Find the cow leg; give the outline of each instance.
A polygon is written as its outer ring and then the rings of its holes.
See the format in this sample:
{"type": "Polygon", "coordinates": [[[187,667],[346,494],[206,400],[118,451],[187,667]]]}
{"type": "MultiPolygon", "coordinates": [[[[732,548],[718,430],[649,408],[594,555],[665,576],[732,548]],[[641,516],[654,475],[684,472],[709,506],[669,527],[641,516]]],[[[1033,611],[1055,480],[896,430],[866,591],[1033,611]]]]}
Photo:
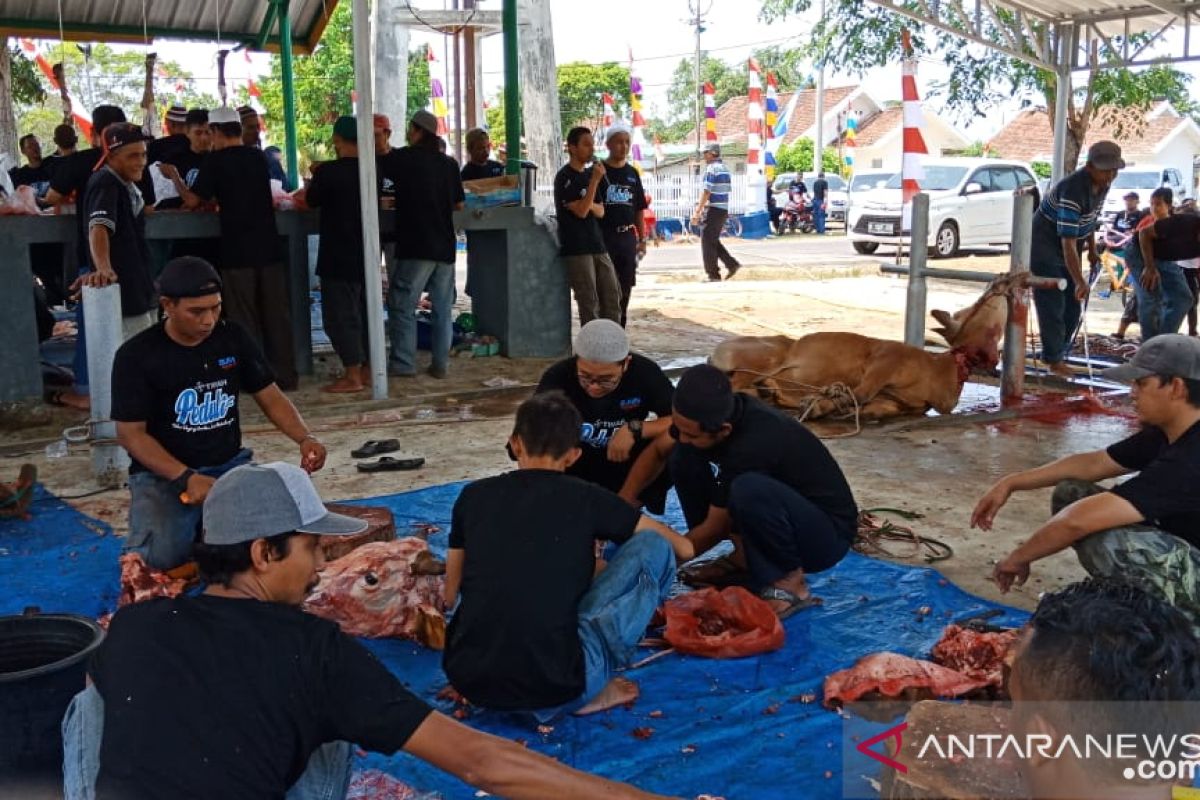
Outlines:
{"type": "Polygon", "coordinates": [[[919,413],[922,413],[891,397],[879,396],[860,407],[860,419],[864,421],[872,421],[919,413]]]}

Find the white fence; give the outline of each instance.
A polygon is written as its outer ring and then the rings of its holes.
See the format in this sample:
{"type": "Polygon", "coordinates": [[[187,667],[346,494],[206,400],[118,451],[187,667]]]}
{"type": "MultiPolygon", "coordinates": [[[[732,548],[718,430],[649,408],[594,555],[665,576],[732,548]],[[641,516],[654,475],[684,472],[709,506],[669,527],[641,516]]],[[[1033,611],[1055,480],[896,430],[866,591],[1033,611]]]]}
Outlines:
{"type": "MultiPolygon", "coordinates": [[[[659,221],[674,219],[690,219],[703,189],[703,176],[673,174],[657,176],[647,170],[642,177],[643,185],[652,198],[651,209],[659,221]]],[[[746,201],[746,174],[731,175],[732,181],[730,204],[730,213],[736,215],[745,213],[746,201]]],[[[536,207],[544,213],[551,213],[553,209],[553,185],[538,185],[536,192],[536,207]]]]}

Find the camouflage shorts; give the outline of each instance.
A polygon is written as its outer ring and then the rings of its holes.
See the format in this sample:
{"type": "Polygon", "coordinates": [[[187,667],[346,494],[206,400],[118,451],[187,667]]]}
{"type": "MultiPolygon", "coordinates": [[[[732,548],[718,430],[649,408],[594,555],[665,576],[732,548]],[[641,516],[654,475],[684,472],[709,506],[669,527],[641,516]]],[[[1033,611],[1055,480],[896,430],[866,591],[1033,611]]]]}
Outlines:
{"type": "MultiPolygon", "coordinates": [[[[1149,525],[1131,525],[1100,531],[1075,543],[1074,548],[1082,566],[1091,576],[1121,578],[1158,597],[1186,614],[1200,633],[1200,550],[1180,538],[1149,525]]],[[[1055,489],[1052,504],[1055,513],[1079,499],[1105,491],[1097,485],[1083,481],[1063,481],[1055,489]]]]}

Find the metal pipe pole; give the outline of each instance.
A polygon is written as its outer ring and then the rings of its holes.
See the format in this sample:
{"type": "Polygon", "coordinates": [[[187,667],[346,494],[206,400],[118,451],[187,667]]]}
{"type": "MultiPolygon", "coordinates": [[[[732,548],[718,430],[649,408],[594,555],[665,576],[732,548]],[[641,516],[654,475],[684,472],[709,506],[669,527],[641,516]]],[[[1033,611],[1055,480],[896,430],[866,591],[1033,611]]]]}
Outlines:
{"type": "MultiPolygon", "coordinates": [[[[476,32],[474,27],[467,25],[462,32],[464,64],[463,77],[464,82],[465,122],[465,129],[469,130],[478,127],[480,123],[478,113],[478,86],[476,70],[476,32]]],[[[475,9],[475,0],[463,0],[463,9],[470,10],[475,9]]]]}
{"type": "MultiPolygon", "coordinates": [[[[519,175],[521,171],[522,154],[521,143],[521,116],[520,99],[517,0],[503,0],[502,12],[504,66],[505,79],[504,90],[506,141],[508,156],[506,162],[506,174],[519,175]]],[[[556,165],[550,164],[547,168],[554,170],[556,165]]]]}
{"type": "Polygon", "coordinates": [[[296,112],[294,83],[291,22],[290,17],[290,0],[275,0],[279,8],[280,52],[283,95],[285,135],[285,150],[287,158],[287,173],[292,186],[299,186],[299,174],[297,133],[295,120],[296,112]]]}
{"type": "Polygon", "coordinates": [[[1073,27],[1065,23],[1061,23],[1056,27],[1058,52],[1056,76],[1055,108],[1051,186],[1062,179],[1069,171],[1065,162],[1067,130],[1067,112],[1071,89],[1071,60],[1074,48],[1073,27]]]}
{"type": "MultiPolygon", "coordinates": [[[[453,33],[453,70],[454,74],[453,87],[453,104],[454,124],[450,131],[452,137],[453,150],[455,157],[459,164],[463,164],[463,120],[464,116],[462,82],[462,50],[461,43],[462,30],[453,33]]],[[[459,3],[455,0],[453,7],[457,10],[459,3]]]]}
{"type": "Polygon", "coordinates": [[[359,144],[358,168],[364,260],[365,299],[368,334],[368,354],[372,378],[372,396],[375,401],[388,398],[380,265],[379,205],[376,160],[374,156],[374,84],[370,54],[370,8],[368,0],[353,0],[352,14],[355,85],[358,97],[358,112],[356,116],[357,140],[359,144]]]}
{"type": "Polygon", "coordinates": [[[905,344],[916,347],[923,347],[925,339],[925,321],[927,285],[925,271],[928,251],[929,209],[929,196],[921,191],[912,198],[912,220],[909,253],[909,277],[907,289],[907,300],[905,320],[905,344]]]}
{"type": "Polygon", "coordinates": [[[695,0],[696,5],[694,21],[695,35],[694,78],[694,107],[696,138],[696,157],[700,157],[702,145],[701,111],[703,90],[701,82],[701,40],[702,18],[700,4],[703,0],[695,0]]]}
{"type": "MultiPolygon", "coordinates": [[[[1014,287],[1008,295],[1008,316],[1003,347],[1001,385],[1001,401],[1020,399],[1023,394],[1029,306],[1029,290],[1023,287],[1014,287]]],[[[1030,194],[1019,194],[1014,198],[1010,255],[1010,275],[1029,271],[1031,258],[1032,223],[1034,211],[1034,197],[1030,194]]]]}
{"type": "Polygon", "coordinates": [[[117,442],[116,426],[111,416],[112,367],[116,351],[122,343],[122,311],[119,286],[112,285],[102,288],[83,287],[82,296],[89,373],[91,460],[93,477],[100,487],[118,487],[122,484],[131,460],[117,442]]]}
{"type": "MultiPolygon", "coordinates": [[[[815,106],[815,136],[813,148],[813,175],[823,171],[824,130],[825,103],[824,80],[825,75],[824,70],[824,45],[822,42],[818,56],[818,66],[815,106]]],[[[826,5],[825,0],[821,0],[820,9],[820,20],[826,20],[826,5]]]]}

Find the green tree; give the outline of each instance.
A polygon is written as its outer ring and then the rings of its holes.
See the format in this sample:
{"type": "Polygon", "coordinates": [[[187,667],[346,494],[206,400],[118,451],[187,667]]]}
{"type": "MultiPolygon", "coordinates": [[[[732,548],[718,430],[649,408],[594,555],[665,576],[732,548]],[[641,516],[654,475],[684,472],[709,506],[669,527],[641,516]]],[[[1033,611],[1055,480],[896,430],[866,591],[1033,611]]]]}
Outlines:
{"type": "Polygon", "coordinates": [[[629,69],[614,62],[595,64],[583,62],[571,62],[557,66],[557,78],[563,134],[581,122],[599,120],[603,110],[602,94],[608,93],[614,98],[614,114],[618,117],[629,117],[630,75],[629,69]]]}
{"type": "MultiPolygon", "coordinates": [[[[787,172],[814,172],[813,165],[813,140],[807,137],[803,137],[796,140],[791,144],[782,146],[776,155],[776,174],[787,172]]],[[[822,170],[828,174],[841,174],[841,162],[835,149],[828,147],[822,153],[822,170]]]]}
{"type": "Polygon", "coordinates": [[[746,94],[748,90],[748,69],[735,69],[724,61],[703,53],[700,62],[700,86],[695,83],[695,60],[690,58],[681,59],[674,72],[668,91],[668,124],[681,124],[684,135],[695,127],[695,109],[698,96],[703,107],[702,91],[705,83],[713,83],[715,104],[718,108],[730,98],[746,94]]]}
{"type": "MultiPolygon", "coordinates": [[[[302,169],[315,160],[327,160],[333,156],[329,135],[333,124],[339,116],[351,113],[354,76],[351,9],[349,3],[341,3],[334,12],[320,42],[311,55],[293,60],[293,71],[296,112],[297,143],[302,169]]],[[[407,116],[428,105],[430,97],[430,77],[426,46],[410,51],[408,59],[407,116]]],[[[260,83],[261,99],[269,121],[281,131],[284,119],[282,65],[279,56],[272,56],[269,74],[260,83]]]]}
{"type": "MultiPolygon", "coordinates": [[[[825,14],[812,30],[806,48],[808,56],[820,56],[843,71],[859,74],[878,66],[894,65],[901,50],[901,31],[910,27],[915,52],[936,54],[949,70],[949,77],[934,89],[946,97],[949,108],[963,115],[981,116],[990,105],[1036,90],[1045,100],[1052,126],[1056,102],[1067,102],[1066,165],[1075,165],[1090,124],[1104,106],[1132,110],[1127,119],[1130,132],[1135,132],[1145,116],[1141,114],[1156,97],[1176,97],[1190,112],[1189,76],[1168,67],[1156,67],[1136,72],[1126,69],[1090,70],[1082,84],[1060,98],[1055,74],[995,51],[979,56],[976,48],[964,46],[964,40],[954,34],[920,25],[892,11],[858,0],[829,0],[825,14]]],[[[994,41],[1025,42],[1029,56],[1036,55],[1030,40],[1047,43],[1050,33],[1043,23],[1000,9],[995,17],[985,16],[984,38],[994,41]]],[[[760,17],[768,22],[811,10],[813,0],[760,0],[760,17]]],[[[1119,35],[1101,44],[1096,51],[1101,63],[1117,56],[1110,48],[1122,49],[1125,40],[1119,35]]],[[[1148,41],[1149,34],[1129,38],[1133,49],[1148,41]]]]}

